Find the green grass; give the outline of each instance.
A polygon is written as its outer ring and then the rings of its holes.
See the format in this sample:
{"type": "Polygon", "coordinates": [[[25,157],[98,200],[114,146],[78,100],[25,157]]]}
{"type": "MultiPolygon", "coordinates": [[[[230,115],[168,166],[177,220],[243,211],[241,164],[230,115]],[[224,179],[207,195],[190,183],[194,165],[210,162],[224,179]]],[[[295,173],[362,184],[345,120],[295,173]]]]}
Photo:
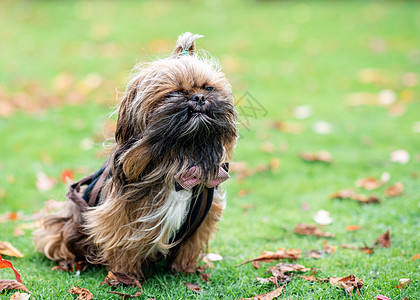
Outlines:
{"type": "MultiPolygon", "coordinates": [[[[35,185],[38,171],[58,179],[63,169],[74,169],[77,179],[101,166],[101,136],[109,114],[115,104],[115,89],[122,91],[130,70],[137,61],[163,56],[170,51],[176,38],[181,32],[190,31],[206,35],[197,44],[220,59],[238,97],[248,91],[268,112],[249,119],[249,130],[240,124],[241,136],[234,157],[235,161],[246,161],[251,166],[267,163],[274,157],[281,159],[279,171],[259,173],[240,182],[234,174],[226,185],[228,204],[216,238],[208,251],[221,253],[225,260],[216,263],[209,283],[200,282],[198,275],[171,275],[160,271],[144,283],[144,299],[156,297],[160,299],[238,299],[272,291],[275,286],[259,284],[255,276],[266,277],[266,264],[256,271],[249,264],[235,269],[237,264],[262,252],[279,248],[322,249],[322,239],[294,235],[293,228],[298,222],[312,223],[312,215],[321,208],[329,211],[335,221],[324,229],[335,234],[330,245],[371,243],[386,230],[391,230],[392,248],[376,249],[373,255],[339,248],[335,253],[317,260],[304,257],[297,262],[307,267],[322,268],[319,277],[355,275],[365,283],[362,293],[353,299],[371,299],[380,293],[392,299],[420,299],[419,260],[412,261],[413,254],[420,253],[420,178],[420,135],[412,130],[415,122],[420,120],[420,84],[411,87],[403,86],[402,75],[414,71],[420,78],[420,5],[414,1],[219,1],[203,3],[188,1],[140,2],[31,1],[25,2],[3,1],[0,5],[0,101],[15,101],[15,96],[25,92],[37,105],[46,100],[38,94],[61,97],[54,106],[48,105],[35,113],[20,111],[0,119],[0,213],[18,210],[27,216],[41,208],[46,199],[64,200],[66,187],[62,182],[49,192],[39,192],[35,185]],[[340,189],[354,187],[356,179],[368,176],[379,177],[382,172],[390,172],[392,182],[403,181],[405,189],[403,196],[392,198],[383,197],[385,186],[373,192],[382,198],[382,204],[363,206],[348,200],[328,200],[330,194],[340,189]],[[398,117],[391,117],[385,107],[348,107],[347,95],[357,92],[377,93],[384,89],[396,91],[398,102],[406,106],[406,112],[398,117]],[[70,74],[75,82],[68,89],[82,91],[83,101],[77,105],[70,104],[68,91],[63,94],[57,93],[57,75],[70,74]],[[332,165],[304,163],[298,156],[301,151],[329,150],[335,159],[332,165]],[[270,127],[273,120],[300,122],[305,128],[301,134],[282,133],[270,127]],[[368,68],[378,69],[385,82],[363,83],[358,79],[360,71],[368,68]],[[389,162],[389,154],[396,149],[406,149],[411,155],[410,163],[403,165],[389,162]],[[90,92],[83,92],[82,83],[90,73],[97,73],[103,81],[100,87],[90,92]],[[315,112],[309,119],[295,120],[292,113],[294,106],[310,104],[315,112]],[[317,120],[332,123],[332,134],[318,135],[311,128],[317,120]],[[183,283],[198,281],[205,293],[198,295],[188,290],[183,283]],[[412,278],[408,289],[394,289],[400,278],[412,278]],[[273,154],[264,152],[261,145],[268,140],[277,147],[273,154]],[[85,139],[93,139],[93,147],[84,151],[80,145],[85,139]],[[345,227],[352,224],[363,226],[358,232],[346,232],[345,227]],[[238,192],[244,189],[251,190],[245,197],[239,197],[238,192]],[[308,212],[301,209],[302,203],[310,203],[308,212]],[[280,145],[287,145],[287,150],[280,152],[280,145]]],[[[30,232],[17,238],[12,235],[14,228],[21,221],[1,223],[0,240],[12,242],[26,257],[9,258],[21,272],[24,283],[34,294],[33,299],[75,299],[67,291],[73,284],[90,289],[96,299],[119,299],[107,293],[111,288],[99,285],[106,275],[106,269],[91,269],[78,276],[50,271],[53,264],[34,250],[30,232]]],[[[337,299],[350,298],[342,291],[326,284],[310,283],[296,277],[285,289],[279,299],[337,299]]],[[[0,269],[0,278],[12,278],[12,271],[0,269]]],[[[3,292],[2,299],[9,299],[13,292],[3,292]]],[[[135,291],[121,286],[117,291],[135,291]]]]}

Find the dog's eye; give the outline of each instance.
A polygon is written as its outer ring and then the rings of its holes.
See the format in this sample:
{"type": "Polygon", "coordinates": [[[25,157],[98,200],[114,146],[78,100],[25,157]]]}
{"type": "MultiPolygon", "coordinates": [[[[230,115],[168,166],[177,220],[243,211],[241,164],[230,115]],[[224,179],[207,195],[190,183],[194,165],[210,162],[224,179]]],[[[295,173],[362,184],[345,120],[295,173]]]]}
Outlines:
{"type": "Polygon", "coordinates": [[[206,89],[204,90],[209,91],[213,91],[216,89],[212,86],[208,86],[204,88],[206,89]]]}

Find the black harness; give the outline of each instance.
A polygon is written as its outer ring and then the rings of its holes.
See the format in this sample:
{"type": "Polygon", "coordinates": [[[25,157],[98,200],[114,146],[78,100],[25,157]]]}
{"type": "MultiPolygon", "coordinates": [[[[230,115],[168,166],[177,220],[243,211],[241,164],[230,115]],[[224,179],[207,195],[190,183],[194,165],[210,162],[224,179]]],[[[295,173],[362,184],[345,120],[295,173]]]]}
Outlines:
{"type": "MultiPolygon", "coordinates": [[[[188,213],[184,222],[174,236],[170,238],[170,243],[178,243],[187,239],[193,235],[204,220],[210,209],[213,201],[214,193],[214,188],[209,188],[205,187],[200,189],[197,185],[192,190],[192,198],[188,213]]],[[[97,172],[71,185],[66,195],[66,197],[76,203],[80,208],[82,212],[87,210],[90,207],[94,207],[98,205],[100,197],[100,194],[106,180],[111,176],[110,166],[106,162],[97,172]],[[81,186],[87,186],[82,196],[81,194],[81,186]]],[[[228,163],[221,165],[225,171],[228,171],[229,167],[228,163]]],[[[176,184],[176,191],[183,190],[180,185],[176,184]]]]}

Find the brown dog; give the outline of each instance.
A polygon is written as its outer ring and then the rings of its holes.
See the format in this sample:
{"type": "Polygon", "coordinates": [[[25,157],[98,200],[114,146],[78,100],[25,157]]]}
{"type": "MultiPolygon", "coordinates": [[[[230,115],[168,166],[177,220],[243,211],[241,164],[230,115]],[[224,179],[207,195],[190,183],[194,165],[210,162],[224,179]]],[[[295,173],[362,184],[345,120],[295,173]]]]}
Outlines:
{"type": "Polygon", "coordinates": [[[43,228],[35,233],[35,247],[53,261],[70,263],[84,259],[92,263],[106,265],[115,273],[143,280],[142,267],[165,257],[172,271],[191,272],[195,270],[196,260],[215,231],[225,205],[225,198],[218,184],[228,178],[227,167],[237,140],[236,113],[230,84],[214,61],[196,53],[194,43],[201,36],[185,33],[179,37],[171,57],[135,66],[119,109],[115,138],[116,143],[109,158],[100,171],[71,187],[64,211],[45,219],[43,228]],[[88,186],[83,193],[83,185],[88,186]]]}

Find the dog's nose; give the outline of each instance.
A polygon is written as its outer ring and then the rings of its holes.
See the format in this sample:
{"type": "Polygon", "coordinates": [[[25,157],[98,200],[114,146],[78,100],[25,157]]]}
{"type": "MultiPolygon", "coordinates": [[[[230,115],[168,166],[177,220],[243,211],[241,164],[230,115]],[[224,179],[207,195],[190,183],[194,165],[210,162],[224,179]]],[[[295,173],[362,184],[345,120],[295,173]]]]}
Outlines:
{"type": "Polygon", "coordinates": [[[192,100],[198,104],[200,105],[204,105],[205,103],[205,98],[203,94],[195,94],[194,96],[193,94],[192,100]]]}

